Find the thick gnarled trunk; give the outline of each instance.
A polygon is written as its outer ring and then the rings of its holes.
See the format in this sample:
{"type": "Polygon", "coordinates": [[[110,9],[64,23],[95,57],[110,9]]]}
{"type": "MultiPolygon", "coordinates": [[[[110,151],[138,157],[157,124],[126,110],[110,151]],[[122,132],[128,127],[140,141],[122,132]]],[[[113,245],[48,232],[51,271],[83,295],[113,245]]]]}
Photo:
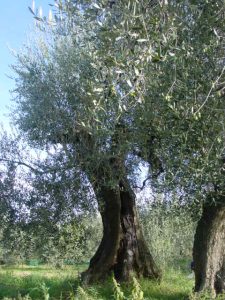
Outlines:
{"type": "Polygon", "coordinates": [[[142,276],[152,279],[160,279],[161,275],[149,251],[145,241],[138,221],[135,200],[135,196],[129,185],[127,178],[119,181],[118,186],[113,188],[107,187],[105,186],[100,188],[100,195],[102,199],[103,206],[100,210],[102,216],[103,226],[103,237],[99,247],[90,262],[88,270],[82,274],[82,278],[85,283],[90,283],[103,280],[110,274],[114,273],[115,278],[120,281],[129,281],[133,275],[138,277],[142,276]]]}
{"type": "Polygon", "coordinates": [[[212,298],[225,291],[225,246],[225,206],[224,197],[216,195],[211,195],[207,200],[207,201],[204,205],[201,218],[198,223],[195,236],[193,252],[195,275],[195,292],[211,292],[212,298]]]}

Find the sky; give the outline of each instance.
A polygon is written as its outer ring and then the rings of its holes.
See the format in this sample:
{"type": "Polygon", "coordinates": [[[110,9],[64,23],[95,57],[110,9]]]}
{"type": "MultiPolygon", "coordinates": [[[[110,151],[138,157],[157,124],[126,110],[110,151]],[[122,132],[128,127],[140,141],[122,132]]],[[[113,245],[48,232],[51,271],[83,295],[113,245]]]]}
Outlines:
{"type": "MultiPolygon", "coordinates": [[[[2,0],[1,3],[0,30],[0,121],[7,130],[10,122],[9,117],[9,111],[8,107],[12,106],[10,90],[13,90],[14,86],[14,81],[7,76],[13,76],[13,73],[10,67],[15,61],[10,49],[12,49],[16,51],[22,48],[23,44],[24,44],[29,33],[34,25],[34,21],[33,16],[27,7],[32,7],[32,0],[12,0],[8,1],[2,0]]],[[[35,0],[35,6],[37,10],[41,6],[43,10],[43,15],[48,15],[49,8],[48,3],[53,3],[53,0],[35,0]]]]}

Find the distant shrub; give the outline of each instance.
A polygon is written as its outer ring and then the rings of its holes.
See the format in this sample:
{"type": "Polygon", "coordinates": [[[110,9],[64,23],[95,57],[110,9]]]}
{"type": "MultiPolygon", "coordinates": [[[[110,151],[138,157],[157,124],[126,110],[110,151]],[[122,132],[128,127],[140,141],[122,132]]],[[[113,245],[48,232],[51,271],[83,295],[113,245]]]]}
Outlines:
{"type": "Polygon", "coordinates": [[[42,262],[38,259],[29,259],[31,260],[27,260],[26,263],[28,266],[39,266],[41,263],[42,262]]]}
{"type": "Polygon", "coordinates": [[[169,265],[173,265],[182,259],[186,258],[191,259],[192,253],[193,242],[196,224],[189,212],[183,208],[174,206],[174,205],[169,206],[164,203],[160,203],[158,204],[150,205],[144,210],[140,210],[140,217],[145,237],[153,255],[161,267],[165,268],[169,265]]]}

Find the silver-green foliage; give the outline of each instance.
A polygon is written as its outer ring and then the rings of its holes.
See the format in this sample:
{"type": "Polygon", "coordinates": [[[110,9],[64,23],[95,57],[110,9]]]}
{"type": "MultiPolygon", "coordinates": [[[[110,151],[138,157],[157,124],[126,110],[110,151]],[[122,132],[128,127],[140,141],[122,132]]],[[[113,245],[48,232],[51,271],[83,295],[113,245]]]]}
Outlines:
{"type": "MultiPolygon", "coordinates": [[[[180,185],[199,190],[202,185],[213,182],[222,183],[219,170],[223,167],[220,159],[224,149],[223,132],[224,117],[223,108],[223,84],[224,70],[223,66],[224,18],[224,1],[144,1],[130,0],[126,2],[119,0],[107,5],[105,0],[93,4],[93,1],[56,1],[57,8],[55,26],[45,24],[41,25],[43,36],[38,42],[32,43],[21,53],[17,55],[17,63],[14,67],[16,75],[16,123],[29,141],[36,145],[45,147],[60,141],[64,145],[63,151],[83,170],[90,175],[106,159],[111,155],[127,155],[137,151],[146,160],[150,162],[152,169],[159,167],[154,160],[155,155],[163,161],[166,174],[167,184],[180,185]],[[115,129],[118,124],[124,128],[116,153],[112,142],[115,129]],[[73,148],[67,145],[72,140],[73,148]]],[[[131,170],[135,165],[135,160],[131,160],[131,170]]]]}

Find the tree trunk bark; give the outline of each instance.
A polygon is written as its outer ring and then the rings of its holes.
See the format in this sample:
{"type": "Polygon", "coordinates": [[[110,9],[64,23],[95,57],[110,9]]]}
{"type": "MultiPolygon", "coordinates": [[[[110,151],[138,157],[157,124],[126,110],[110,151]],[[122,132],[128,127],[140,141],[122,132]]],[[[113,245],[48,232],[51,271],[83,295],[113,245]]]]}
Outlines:
{"type": "Polygon", "coordinates": [[[195,277],[195,292],[209,292],[213,298],[218,294],[225,292],[225,200],[224,196],[215,195],[215,193],[210,195],[204,205],[202,215],[198,223],[194,241],[193,253],[195,277]]]}
{"type": "Polygon", "coordinates": [[[138,220],[135,202],[135,195],[131,189],[128,181],[126,178],[119,181],[117,187],[111,188],[106,186],[100,187],[100,192],[101,202],[103,205],[100,209],[103,225],[103,237],[99,247],[90,262],[88,270],[82,274],[83,281],[88,284],[106,279],[108,275],[113,274],[118,281],[129,281],[133,275],[138,277],[142,276],[152,279],[160,279],[161,274],[154,261],[149,251],[143,236],[138,220]]]}

